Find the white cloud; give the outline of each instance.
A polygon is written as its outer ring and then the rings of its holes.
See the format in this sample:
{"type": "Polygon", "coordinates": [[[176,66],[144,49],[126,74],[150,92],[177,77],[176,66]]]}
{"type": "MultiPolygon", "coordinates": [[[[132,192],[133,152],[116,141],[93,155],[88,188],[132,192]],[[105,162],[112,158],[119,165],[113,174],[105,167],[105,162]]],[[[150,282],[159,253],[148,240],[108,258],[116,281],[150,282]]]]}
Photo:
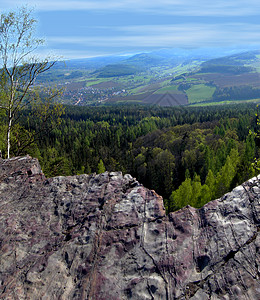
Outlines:
{"type": "MultiPolygon", "coordinates": [[[[175,47],[193,47],[247,45],[260,44],[260,24],[250,25],[249,22],[259,22],[254,18],[247,17],[260,15],[260,0],[217,0],[213,1],[205,0],[120,0],[51,0],[25,0],[25,4],[39,12],[46,11],[69,11],[72,17],[73,25],[69,28],[70,36],[62,37],[58,34],[64,34],[65,29],[59,24],[64,24],[63,14],[57,14],[57,21],[55,31],[57,36],[46,37],[47,48],[66,57],[82,57],[106,54],[119,51],[131,51],[135,49],[148,50],[152,48],[175,47]],[[103,23],[83,21],[77,24],[77,11],[91,11],[93,19],[100,11],[106,14],[113,12],[117,18],[114,23],[114,27],[106,24],[111,18],[105,18],[103,23]],[[122,24],[135,24],[134,14],[132,19],[123,19],[125,15],[121,12],[131,12],[137,14],[136,22],[140,22],[140,16],[143,24],[148,23],[148,25],[136,26],[122,26],[122,24]],[[155,25],[149,25],[152,15],[157,17],[157,22],[164,23],[166,19],[179,24],[155,25]],[[91,28],[96,29],[92,34],[88,36],[91,28]],[[234,20],[240,20],[245,23],[234,23],[234,20]],[[181,21],[190,20],[190,23],[178,23],[181,21]],[[82,26],[90,29],[83,32],[82,26]],[[211,18],[192,18],[204,16],[211,18]],[[84,49],[91,51],[86,53],[84,49]],[[191,18],[180,18],[184,16],[191,18]]],[[[16,8],[21,6],[21,0],[0,0],[0,10],[7,10],[16,8]]],[[[46,24],[40,22],[42,26],[42,33],[46,24]]]]}
{"type": "MultiPolygon", "coordinates": [[[[90,10],[99,11],[101,10],[106,12],[113,11],[129,11],[137,13],[166,14],[182,16],[234,16],[257,15],[260,8],[260,2],[255,0],[247,0],[249,1],[241,0],[215,0],[217,1],[200,0],[196,1],[192,0],[160,0],[162,1],[154,0],[123,0],[119,1],[111,0],[100,0],[90,1],[78,0],[74,1],[70,0],[28,0],[24,2],[40,11],[61,11],[90,10]]],[[[0,9],[4,9],[15,8],[21,6],[21,0],[1,0],[0,9]]]]}
{"type": "Polygon", "coordinates": [[[222,25],[214,24],[209,25],[201,24],[158,25],[134,26],[120,28],[119,34],[114,36],[84,36],[50,37],[47,40],[50,45],[60,44],[65,45],[77,45],[83,47],[99,47],[110,48],[123,47],[127,48],[136,47],[142,47],[146,48],[153,47],[200,47],[201,45],[206,46],[220,46],[218,45],[227,46],[232,45],[260,43],[260,25],[250,25],[242,23],[227,23],[222,25]]]}
{"type": "MultiPolygon", "coordinates": [[[[52,0],[54,1],[46,0],[27,0],[24,4],[30,7],[34,8],[38,11],[64,11],[87,10],[94,10],[107,9],[111,10],[112,9],[116,9],[121,6],[116,2],[114,1],[109,2],[101,1],[84,1],[52,0]]],[[[8,1],[4,1],[0,4],[0,8],[4,9],[20,7],[21,5],[21,1],[17,0],[10,0],[8,1]]]]}

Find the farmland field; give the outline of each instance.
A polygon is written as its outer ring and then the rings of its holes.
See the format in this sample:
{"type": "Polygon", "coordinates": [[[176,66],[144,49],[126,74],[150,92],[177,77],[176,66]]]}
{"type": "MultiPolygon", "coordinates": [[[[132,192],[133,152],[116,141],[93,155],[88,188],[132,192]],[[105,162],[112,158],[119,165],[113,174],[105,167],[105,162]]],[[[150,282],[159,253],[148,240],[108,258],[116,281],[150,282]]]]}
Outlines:
{"type": "Polygon", "coordinates": [[[138,94],[134,95],[130,95],[123,97],[115,97],[110,100],[110,102],[119,103],[125,102],[126,103],[135,103],[137,102],[145,104],[153,105],[166,106],[187,105],[188,103],[188,99],[186,95],[182,93],[151,93],[147,92],[147,93],[138,94]]]}
{"type": "Polygon", "coordinates": [[[121,88],[122,86],[122,85],[116,82],[112,81],[103,81],[105,82],[101,82],[96,84],[91,85],[91,87],[96,88],[102,89],[111,88],[121,88]]]}
{"type": "Polygon", "coordinates": [[[66,88],[70,90],[77,90],[85,87],[86,85],[86,81],[76,81],[66,84],[66,88]]]}
{"type": "Polygon", "coordinates": [[[213,73],[210,73],[206,74],[199,74],[193,75],[193,77],[205,80],[205,81],[212,82],[217,85],[221,87],[237,86],[250,84],[252,86],[256,87],[260,87],[260,74],[258,73],[248,73],[236,75],[228,74],[213,73]]]}
{"type": "Polygon", "coordinates": [[[147,96],[146,98],[142,99],[142,102],[148,104],[163,106],[170,106],[187,105],[188,103],[188,99],[186,95],[182,93],[175,93],[177,94],[172,93],[168,93],[156,94],[158,93],[147,96]]]}
{"type": "Polygon", "coordinates": [[[223,105],[238,104],[243,102],[244,103],[254,103],[259,104],[260,102],[260,98],[255,98],[257,99],[243,100],[235,100],[215,101],[201,103],[197,102],[198,103],[194,103],[190,106],[195,107],[208,106],[223,105]]]}
{"type": "Polygon", "coordinates": [[[55,82],[65,87],[65,95],[63,103],[68,103],[76,105],[103,105],[107,103],[132,103],[136,102],[146,104],[157,104],[165,106],[180,105],[191,105],[204,102],[206,104],[227,101],[241,101],[253,99],[257,99],[260,94],[260,73],[256,72],[260,69],[260,54],[252,52],[216,58],[211,60],[195,59],[186,60],[185,58],[173,64],[164,57],[158,61],[158,56],[149,56],[149,54],[138,55],[131,59],[121,60],[120,64],[98,64],[96,71],[92,63],[90,69],[82,69],[80,64],[77,69],[75,63],[72,69],[59,68],[56,72],[47,74],[46,78],[55,84],[55,82]]]}
{"type": "Polygon", "coordinates": [[[214,87],[207,86],[204,84],[197,84],[199,85],[194,85],[186,91],[187,95],[188,95],[189,103],[201,102],[204,101],[209,100],[212,96],[216,88],[214,87]]]}
{"type": "Polygon", "coordinates": [[[177,92],[177,94],[182,93],[178,91],[178,85],[173,85],[171,86],[167,86],[160,89],[155,92],[157,94],[168,93],[166,92],[171,93],[172,93],[176,94],[177,92]]]}

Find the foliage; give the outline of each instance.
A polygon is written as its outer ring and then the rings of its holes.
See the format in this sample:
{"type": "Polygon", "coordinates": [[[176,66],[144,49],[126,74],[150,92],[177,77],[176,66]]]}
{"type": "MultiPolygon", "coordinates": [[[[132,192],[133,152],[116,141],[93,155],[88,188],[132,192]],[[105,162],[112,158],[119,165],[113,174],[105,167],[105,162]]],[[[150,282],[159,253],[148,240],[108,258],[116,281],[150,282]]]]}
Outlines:
{"type": "MultiPolygon", "coordinates": [[[[256,174],[256,170],[252,166],[254,159],[259,157],[259,149],[256,145],[257,138],[248,131],[256,131],[257,127],[254,105],[241,105],[220,107],[190,108],[161,108],[142,106],[108,106],[92,108],[84,107],[66,107],[66,113],[61,118],[60,125],[53,130],[40,133],[37,143],[42,166],[46,176],[89,173],[94,172],[101,173],[105,171],[121,171],[131,174],[147,187],[153,189],[164,198],[168,211],[172,211],[189,204],[196,207],[200,207],[209,201],[221,196],[235,186],[256,174]]],[[[39,125],[37,119],[33,118],[26,130],[35,131],[39,125]]],[[[27,115],[22,119],[28,124],[27,115]]]]}
{"type": "Polygon", "coordinates": [[[257,98],[260,98],[260,89],[246,85],[244,86],[235,86],[220,88],[219,86],[215,91],[212,96],[213,101],[233,100],[245,100],[257,98]]]}
{"type": "Polygon", "coordinates": [[[97,167],[97,174],[104,173],[105,171],[105,167],[103,162],[101,158],[100,160],[97,167]]]}
{"type": "MultiPolygon", "coordinates": [[[[17,137],[18,131],[14,130],[17,122],[21,115],[21,111],[25,108],[35,104],[42,100],[34,86],[37,76],[47,71],[53,66],[55,62],[51,62],[48,58],[41,60],[36,56],[32,54],[39,46],[43,44],[43,40],[34,37],[34,29],[36,21],[32,16],[30,11],[25,8],[21,8],[18,12],[10,12],[6,14],[1,14],[0,19],[0,91],[0,110],[4,111],[5,115],[4,122],[7,125],[3,128],[6,130],[6,154],[9,159],[11,149],[12,133],[17,137]]],[[[53,99],[59,92],[49,89],[47,99],[53,99]]],[[[30,136],[31,142],[33,141],[30,136]]]]}

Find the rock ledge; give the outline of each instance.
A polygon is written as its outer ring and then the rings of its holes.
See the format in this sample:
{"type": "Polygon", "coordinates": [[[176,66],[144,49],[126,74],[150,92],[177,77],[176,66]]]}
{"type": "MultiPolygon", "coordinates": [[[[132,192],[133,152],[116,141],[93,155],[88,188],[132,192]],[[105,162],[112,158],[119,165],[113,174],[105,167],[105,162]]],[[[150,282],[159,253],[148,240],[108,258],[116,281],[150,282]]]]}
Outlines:
{"type": "Polygon", "coordinates": [[[251,179],[219,199],[212,201],[199,210],[188,206],[166,217],[162,198],[153,191],[147,189],[130,176],[117,172],[46,179],[37,160],[27,156],[6,160],[0,159],[0,299],[119,299],[260,299],[260,240],[259,236],[260,220],[260,177],[251,179]]]}

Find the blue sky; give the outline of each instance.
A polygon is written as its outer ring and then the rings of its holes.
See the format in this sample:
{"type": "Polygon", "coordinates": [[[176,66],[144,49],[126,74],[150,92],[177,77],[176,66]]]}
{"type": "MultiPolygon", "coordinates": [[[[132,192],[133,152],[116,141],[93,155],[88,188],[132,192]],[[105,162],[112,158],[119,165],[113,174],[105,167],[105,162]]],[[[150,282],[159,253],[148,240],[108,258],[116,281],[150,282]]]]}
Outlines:
{"type": "Polygon", "coordinates": [[[131,53],[147,51],[163,48],[183,48],[216,47],[226,47],[260,49],[260,0],[217,0],[213,1],[205,0],[124,0],[118,1],[112,0],[78,1],[60,0],[29,0],[24,2],[20,0],[0,0],[0,12],[12,10],[23,5],[34,8],[35,16],[38,20],[38,35],[46,39],[46,47],[40,51],[67,58],[77,58],[103,55],[131,53]]]}

